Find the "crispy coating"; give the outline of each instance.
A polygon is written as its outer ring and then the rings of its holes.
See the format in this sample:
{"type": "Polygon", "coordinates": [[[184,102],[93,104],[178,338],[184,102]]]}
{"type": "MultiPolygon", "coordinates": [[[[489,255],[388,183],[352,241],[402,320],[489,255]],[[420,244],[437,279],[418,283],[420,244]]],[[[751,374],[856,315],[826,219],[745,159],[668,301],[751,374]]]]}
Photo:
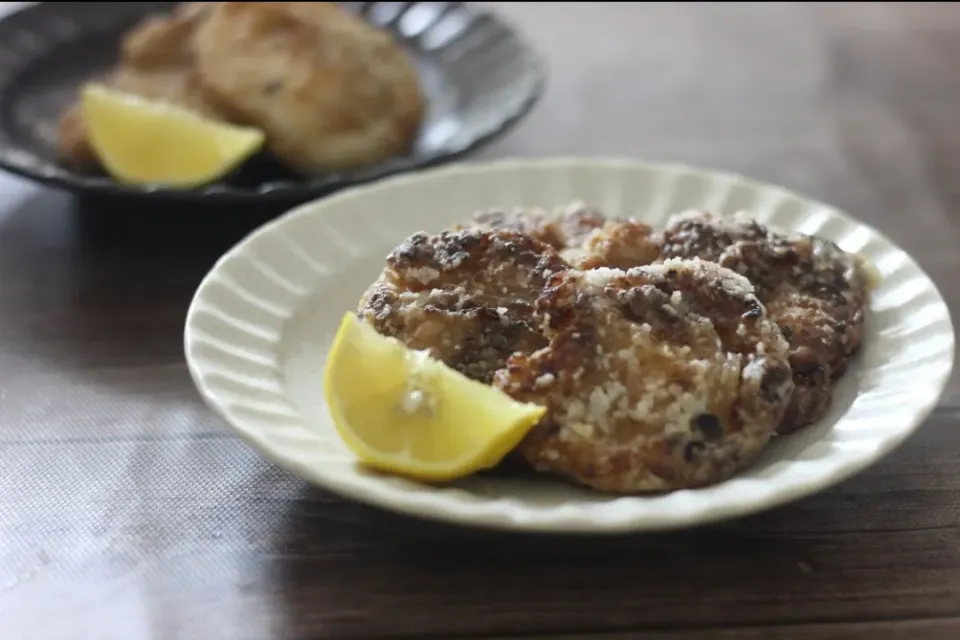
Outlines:
{"type": "Polygon", "coordinates": [[[331,2],[226,2],[217,3],[198,30],[196,44],[196,68],[208,98],[235,121],[261,128],[266,134],[268,148],[286,165],[307,176],[373,165],[408,151],[418,132],[426,108],[415,63],[390,34],[331,2]]]}
{"type": "Polygon", "coordinates": [[[592,232],[579,249],[569,249],[562,255],[579,268],[611,267],[624,268],[652,263],[671,258],[698,258],[716,262],[745,276],[757,287],[757,296],[766,307],[768,315],[779,324],[791,343],[790,359],[794,372],[796,392],[779,431],[787,433],[821,418],[830,406],[834,386],[860,344],[864,319],[869,300],[868,273],[860,259],[844,252],[827,240],[801,235],[790,236],[773,232],[742,213],[728,217],[697,211],[673,215],[662,234],[652,234],[647,226],[631,221],[610,221],[592,232]]]}
{"type": "Polygon", "coordinates": [[[779,324],[790,343],[790,360],[797,389],[779,432],[787,433],[821,418],[830,405],[834,383],[844,372],[850,359],[860,345],[869,298],[869,274],[859,257],[845,252],[828,240],[804,235],[787,235],[776,233],[741,213],[728,217],[693,210],[672,216],[663,235],[662,256],[711,260],[751,279],[771,319],[779,324]]]}
{"type": "MultiPolygon", "coordinates": [[[[120,60],[113,70],[99,81],[117,90],[145,98],[172,104],[189,109],[210,118],[222,118],[220,111],[208,101],[193,70],[193,51],[197,27],[209,16],[210,2],[190,2],[180,4],[169,14],[147,16],[122,39],[120,60]]],[[[90,145],[79,101],[73,101],[62,114],[59,122],[58,141],[61,156],[70,164],[79,169],[90,169],[98,166],[98,160],[90,145]]]]}
{"type": "Polygon", "coordinates": [[[560,252],[563,258],[578,268],[587,269],[603,266],[613,268],[628,268],[651,263],[659,257],[659,249],[651,227],[633,219],[609,219],[597,209],[579,202],[575,202],[551,212],[540,208],[518,208],[512,211],[494,210],[479,212],[473,216],[472,225],[486,229],[497,228],[512,229],[526,233],[552,246],[560,252]]]}
{"type": "Polygon", "coordinates": [[[525,233],[551,246],[558,251],[579,247],[593,231],[607,223],[606,217],[596,209],[579,202],[575,202],[552,211],[539,208],[519,208],[509,211],[497,209],[478,212],[473,216],[471,225],[484,229],[507,229],[525,233]]]}
{"type": "Polygon", "coordinates": [[[590,269],[602,267],[625,269],[649,264],[659,259],[660,251],[659,245],[651,227],[634,220],[612,220],[606,222],[587,236],[579,247],[568,249],[563,255],[573,265],[582,269],[590,269]]]}
{"type": "Polygon", "coordinates": [[[430,236],[424,233],[414,234],[389,255],[384,272],[363,296],[359,308],[360,317],[371,324],[382,334],[396,338],[413,349],[429,349],[431,355],[476,380],[490,382],[495,371],[503,367],[508,357],[515,352],[530,353],[545,345],[546,341],[534,323],[533,310],[534,303],[547,279],[569,267],[552,248],[522,233],[506,230],[461,229],[430,236]]]}
{"type": "Polygon", "coordinates": [[[768,320],[748,281],[734,272],[700,260],[675,261],[623,271],[614,269],[571,270],[555,275],[536,304],[536,318],[545,328],[550,344],[531,354],[515,354],[495,376],[494,384],[518,400],[547,405],[547,415],[518,448],[520,453],[535,470],[556,473],[597,489],[616,493],[655,492],[701,486],[724,480],[751,462],[773,435],[788,404],[793,385],[787,360],[787,344],[776,324],[768,320]]]}

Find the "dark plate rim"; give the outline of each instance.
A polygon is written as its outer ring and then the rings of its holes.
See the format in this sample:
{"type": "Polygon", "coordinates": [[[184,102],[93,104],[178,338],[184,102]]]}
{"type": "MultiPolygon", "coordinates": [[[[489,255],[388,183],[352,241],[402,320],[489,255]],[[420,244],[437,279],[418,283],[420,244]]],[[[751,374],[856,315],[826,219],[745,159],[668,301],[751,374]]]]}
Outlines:
{"type": "MultiPolygon", "coordinates": [[[[167,201],[202,200],[206,202],[221,202],[253,199],[261,203],[305,199],[321,196],[351,185],[363,184],[393,175],[432,167],[457,160],[469,153],[489,144],[510,131],[529,114],[545,93],[547,74],[547,63],[532,45],[522,29],[511,20],[495,12],[468,2],[452,3],[469,11],[477,18],[485,17],[496,22],[517,41],[519,54],[526,62],[525,74],[528,78],[526,95],[509,112],[505,109],[480,132],[455,146],[414,157],[397,157],[375,166],[357,171],[332,174],[304,181],[288,179],[267,181],[255,186],[239,186],[217,183],[189,189],[172,189],[160,186],[125,185],[105,176],[86,176],[38,157],[22,147],[6,146],[0,140],[0,170],[43,185],[89,195],[140,197],[167,201]]],[[[46,5],[56,5],[61,3],[40,2],[19,8],[0,18],[0,25],[13,26],[11,22],[32,19],[32,14],[50,10],[46,5]]],[[[65,42],[52,42],[50,53],[63,46],[65,42]]],[[[0,104],[6,99],[0,92],[0,104]]],[[[21,69],[31,64],[28,60],[21,69]]]]}

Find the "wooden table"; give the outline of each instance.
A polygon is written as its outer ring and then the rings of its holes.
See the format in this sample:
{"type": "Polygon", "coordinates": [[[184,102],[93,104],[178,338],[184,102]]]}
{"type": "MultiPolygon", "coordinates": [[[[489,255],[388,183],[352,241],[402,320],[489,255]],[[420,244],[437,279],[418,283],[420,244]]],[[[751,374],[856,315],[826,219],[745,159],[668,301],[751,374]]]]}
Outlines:
{"type": "MultiPolygon", "coordinates": [[[[960,637],[960,388],[954,380],[928,423],[907,444],[869,471],[828,492],[759,516],[696,531],[604,539],[491,535],[406,520],[339,500],[256,456],[201,404],[184,366],[181,337],[184,314],[195,285],[216,258],[258,220],[191,213],[158,213],[86,203],[3,176],[0,185],[0,637],[5,640],[290,639],[347,638],[560,638],[953,639],[960,637]]],[[[625,154],[726,168],[779,183],[835,204],[876,226],[917,257],[957,312],[960,291],[960,6],[949,4],[804,4],[511,3],[499,8],[524,27],[551,63],[548,95],[524,125],[477,157],[555,154],[625,154]]]]}

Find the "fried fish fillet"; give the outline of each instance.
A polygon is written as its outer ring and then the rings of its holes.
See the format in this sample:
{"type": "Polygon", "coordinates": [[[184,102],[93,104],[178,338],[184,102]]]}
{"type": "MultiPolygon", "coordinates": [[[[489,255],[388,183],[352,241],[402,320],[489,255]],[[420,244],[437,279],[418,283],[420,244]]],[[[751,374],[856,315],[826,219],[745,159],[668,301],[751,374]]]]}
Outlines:
{"type": "MultiPolygon", "coordinates": [[[[651,227],[633,220],[605,220],[601,213],[593,211],[588,234],[575,237],[561,255],[577,268],[588,269],[605,267],[624,269],[662,262],[671,258],[698,259],[714,262],[746,277],[756,287],[756,294],[771,319],[778,324],[790,344],[789,357],[796,389],[778,431],[786,434],[822,418],[831,405],[834,387],[859,347],[870,298],[870,273],[859,257],[841,250],[837,245],[823,238],[776,232],[760,224],[742,212],[729,217],[702,211],[686,211],[670,217],[663,233],[653,233],[651,227]]],[[[511,216],[488,217],[478,223],[495,228],[549,229],[538,216],[523,212],[511,216]]]]}
{"type": "Polygon", "coordinates": [[[793,384],[787,357],[788,345],[776,324],[769,319],[746,278],[720,266],[694,259],[628,269],[568,270],[553,276],[536,303],[535,317],[541,320],[550,344],[531,354],[516,353],[509,358],[507,367],[496,372],[493,383],[514,398],[547,406],[548,413],[517,449],[535,470],[559,474],[591,487],[616,493],[655,492],[702,486],[724,480],[751,462],[774,434],[790,400],[793,384]]]}
{"type": "MultiPolygon", "coordinates": [[[[122,40],[120,58],[115,68],[100,81],[112,88],[148,99],[174,104],[212,118],[222,118],[222,114],[206,99],[193,68],[193,45],[197,27],[209,14],[211,2],[192,2],[179,5],[169,14],[149,16],[134,27],[122,40]]],[[[61,156],[70,164],[80,169],[96,167],[98,162],[89,142],[80,104],[76,100],[62,114],[59,123],[59,144],[61,156]]]]}
{"type": "Polygon", "coordinates": [[[529,353],[547,344],[534,324],[533,305],[547,278],[569,267],[552,248],[520,232],[502,229],[494,230],[462,229],[431,236],[424,233],[414,234],[389,255],[383,274],[365,293],[359,305],[359,316],[374,326],[381,334],[396,338],[411,348],[429,350],[432,356],[476,380],[490,382],[495,371],[503,367],[508,357],[515,352],[529,353]]]}
{"type": "Polygon", "coordinates": [[[845,252],[830,240],[799,234],[778,233],[757,222],[742,212],[732,216],[724,216],[702,211],[687,211],[671,217],[663,234],[662,258],[699,258],[713,261],[747,277],[754,285],[771,318],[778,323],[790,343],[790,360],[796,387],[792,401],[779,432],[786,433],[819,420],[830,407],[835,384],[860,346],[870,298],[870,282],[866,266],[858,256],[845,252]]]}
{"type": "Polygon", "coordinates": [[[424,101],[415,64],[390,34],[331,2],[223,2],[215,5],[198,30],[196,42],[196,69],[207,96],[234,121],[263,129],[269,150],[285,165],[303,174],[312,175],[373,165],[408,151],[418,133],[424,111],[424,101]]]}

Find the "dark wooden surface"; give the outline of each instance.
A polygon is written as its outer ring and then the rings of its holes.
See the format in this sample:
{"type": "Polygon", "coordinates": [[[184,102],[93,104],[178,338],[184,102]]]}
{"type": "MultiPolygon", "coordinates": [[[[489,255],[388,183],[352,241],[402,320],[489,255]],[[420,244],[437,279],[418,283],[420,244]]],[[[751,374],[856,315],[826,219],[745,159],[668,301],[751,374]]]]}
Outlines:
{"type": "MultiPolygon", "coordinates": [[[[257,222],[256,216],[154,211],[112,203],[85,203],[0,175],[0,638],[7,640],[422,638],[798,639],[954,639],[960,636],[960,387],[953,381],[931,419],[912,439],[876,467],[828,492],[759,516],[691,532],[594,540],[484,534],[401,519],[339,500],[266,462],[235,439],[198,399],[184,366],[180,335],[191,291],[219,254],[257,222]]],[[[548,96],[528,121],[479,157],[562,153],[623,154],[717,166],[774,181],[836,204],[877,226],[917,257],[957,312],[960,291],[960,4],[755,4],[513,3],[499,7],[526,29],[551,63],[548,96]]]]}

